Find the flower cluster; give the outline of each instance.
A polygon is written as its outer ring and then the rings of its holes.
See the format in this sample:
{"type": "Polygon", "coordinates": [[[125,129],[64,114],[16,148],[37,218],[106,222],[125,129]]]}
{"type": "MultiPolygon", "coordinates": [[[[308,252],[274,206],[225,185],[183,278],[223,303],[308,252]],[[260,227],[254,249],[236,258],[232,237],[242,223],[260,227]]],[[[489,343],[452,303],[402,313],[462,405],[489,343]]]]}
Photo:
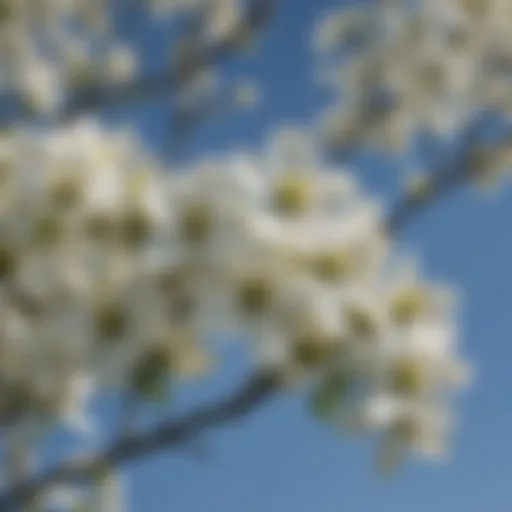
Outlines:
{"type": "Polygon", "coordinates": [[[379,0],[341,7],[338,11],[325,18],[315,35],[315,47],[324,57],[322,61],[326,68],[325,79],[339,99],[338,107],[330,109],[324,120],[326,135],[332,145],[338,147],[368,141],[387,148],[404,149],[411,140],[410,136],[424,129],[443,135],[454,133],[478,112],[492,109],[508,116],[511,111],[510,87],[512,46],[509,27],[512,16],[510,2],[498,0],[379,0]]]}
{"type": "Polygon", "coordinates": [[[233,339],[245,343],[257,369],[276,373],[284,386],[304,383],[315,386],[314,407],[322,416],[347,426],[383,430],[395,448],[409,447],[432,455],[441,452],[449,414],[445,397],[463,380],[464,368],[457,355],[454,300],[448,289],[423,282],[414,267],[393,255],[382,229],[381,207],[358,187],[346,171],[328,168],[319,159],[307,136],[289,129],[278,133],[263,155],[244,154],[210,161],[185,172],[165,172],[147,156],[134,136],[127,132],[108,133],[93,121],[83,121],[63,130],[41,134],[22,130],[3,135],[0,144],[0,203],[3,209],[0,224],[1,375],[0,426],[85,420],[86,399],[112,385],[131,390],[148,399],[165,389],[168,378],[181,379],[213,369],[215,339],[233,339]]]}
{"type": "Polygon", "coordinates": [[[106,2],[95,0],[88,1],[46,0],[35,2],[28,0],[1,0],[0,5],[0,64],[2,71],[0,79],[0,90],[17,94],[25,112],[53,113],[74,89],[83,88],[100,83],[105,84],[119,83],[130,78],[136,70],[136,60],[132,49],[118,38],[106,2]]]}
{"type": "Polygon", "coordinates": [[[246,43],[257,29],[259,12],[249,1],[229,0],[202,0],[192,1],[148,0],[112,5],[116,2],[99,0],[0,0],[0,99],[15,100],[19,110],[15,117],[31,114],[53,114],[77,99],[85,101],[94,95],[125,84],[139,75],[139,62],[145,60],[139,34],[136,38],[126,29],[126,19],[137,17],[138,31],[143,33],[147,25],[160,29],[165,26],[165,46],[169,49],[162,64],[159,57],[152,55],[151,64],[161,66],[163,76],[168,78],[169,73],[176,73],[178,82],[196,88],[201,86],[212,65],[209,53],[215,46],[230,45],[235,48],[246,43]]]}

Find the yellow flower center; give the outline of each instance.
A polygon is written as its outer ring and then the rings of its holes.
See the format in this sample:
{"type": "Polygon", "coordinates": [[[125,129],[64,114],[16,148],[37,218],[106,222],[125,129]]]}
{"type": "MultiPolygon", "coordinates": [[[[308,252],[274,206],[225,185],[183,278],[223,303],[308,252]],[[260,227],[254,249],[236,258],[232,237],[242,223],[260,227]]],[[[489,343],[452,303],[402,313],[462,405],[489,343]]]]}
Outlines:
{"type": "Polygon", "coordinates": [[[238,291],[238,302],[242,311],[247,314],[257,314],[262,312],[268,308],[272,300],[273,291],[272,290],[272,286],[268,279],[261,277],[252,277],[254,278],[249,278],[242,282],[238,291]]]}
{"type": "Polygon", "coordinates": [[[139,208],[130,208],[122,217],[120,225],[120,235],[121,239],[127,246],[132,247],[140,246],[149,238],[152,229],[151,220],[143,210],[139,208]]]}
{"type": "Polygon", "coordinates": [[[277,211],[286,215],[297,215],[305,212],[310,204],[311,200],[311,194],[310,187],[305,179],[297,176],[288,176],[277,183],[274,190],[273,197],[273,204],[277,211]]]}
{"type": "Polygon", "coordinates": [[[417,319],[425,310],[427,298],[423,290],[416,288],[409,288],[403,290],[396,295],[391,302],[391,315],[394,321],[399,324],[405,324],[410,323],[417,319]]]}
{"type": "Polygon", "coordinates": [[[184,240],[190,243],[200,243],[204,241],[211,231],[212,225],[212,218],[206,207],[199,205],[190,205],[183,213],[181,221],[181,233],[184,240]]]}
{"type": "Polygon", "coordinates": [[[399,393],[408,394],[415,394],[421,392],[425,386],[426,380],[425,367],[418,361],[405,359],[397,362],[393,370],[392,377],[392,385],[394,390],[399,393]]]}
{"type": "Polygon", "coordinates": [[[326,362],[332,354],[332,347],[325,339],[325,338],[314,333],[305,333],[298,336],[297,337],[294,342],[294,353],[296,361],[301,365],[307,368],[312,368],[320,365],[326,362]]]}
{"type": "Polygon", "coordinates": [[[121,337],[126,332],[128,325],[128,318],[127,313],[120,303],[112,302],[107,302],[97,309],[95,316],[95,324],[97,335],[103,339],[111,341],[121,337]]]}
{"type": "Polygon", "coordinates": [[[368,338],[377,334],[377,327],[376,322],[371,313],[362,307],[353,305],[348,307],[345,313],[349,328],[352,334],[358,337],[368,338]]]}
{"type": "Polygon", "coordinates": [[[354,268],[353,262],[348,252],[338,251],[334,252],[322,253],[314,256],[311,262],[311,267],[314,274],[320,279],[324,281],[332,281],[342,279],[348,277],[353,272],[354,268]]]}
{"type": "Polygon", "coordinates": [[[80,184],[77,180],[70,176],[63,177],[55,181],[50,188],[50,196],[56,207],[69,208],[75,205],[79,200],[81,192],[80,184]]]}

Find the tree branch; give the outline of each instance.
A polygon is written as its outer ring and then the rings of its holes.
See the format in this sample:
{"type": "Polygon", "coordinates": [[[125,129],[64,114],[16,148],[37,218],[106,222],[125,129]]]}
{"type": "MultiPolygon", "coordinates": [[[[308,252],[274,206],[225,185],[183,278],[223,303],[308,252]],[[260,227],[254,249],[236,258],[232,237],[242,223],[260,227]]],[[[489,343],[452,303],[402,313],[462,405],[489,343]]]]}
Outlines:
{"type": "MultiPolygon", "coordinates": [[[[457,190],[473,176],[478,176],[478,172],[485,166],[485,160],[479,162],[479,160],[486,155],[485,147],[479,137],[482,125],[487,117],[493,114],[489,112],[480,119],[472,120],[463,131],[460,138],[460,147],[453,157],[441,163],[439,167],[426,176],[425,184],[426,189],[418,194],[407,194],[400,198],[392,208],[384,224],[384,230],[389,236],[393,236],[426,209],[457,190]]],[[[493,150],[500,149],[500,145],[507,144],[507,136],[503,138],[493,150]]]]}
{"type": "Polygon", "coordinates": [[[428,193],[419,196],[411,195],[407,195],[403,197],[395,204],[386,220],[384,229],[389,235],[393,235],[405,227],[405,225],[429,207],[451,193],[455,192],[467,179],[469,173],[466,167],[462,166],[442,172],[432,173],[425,185],[428,189],[428,193]]]}
{"type": "Polygon", "coordinates": [[[181,419],[167,421],[148,432],[120,440],[105,451],[80,460],[67,462],[37,477],[14,486],[0,496],[0,511],[7,512],[16,510],[19,505],[34,500],[51,487],[57,484],[78,484],[86,482],[101,474],[104,470],[141,457],[146,457],[162,449],[170,449],[196,436],[204,429],[220,426],[238,419],[250,412],[267,399],[271,397],[278,388],[277,379],[267,375],[258,375],[248,380],[243,387],[223,400],[200,407],[181,419]]]}

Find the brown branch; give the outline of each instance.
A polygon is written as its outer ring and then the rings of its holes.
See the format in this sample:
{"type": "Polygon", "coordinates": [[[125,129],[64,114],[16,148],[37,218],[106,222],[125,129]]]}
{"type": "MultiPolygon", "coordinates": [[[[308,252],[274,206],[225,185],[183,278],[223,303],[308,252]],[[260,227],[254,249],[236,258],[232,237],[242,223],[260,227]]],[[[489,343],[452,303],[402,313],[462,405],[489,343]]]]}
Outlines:
{"type": "MultiPolygon", "coordinates": [[[[481,125],[477,119],[473,119],[466,127],[461,134],[460,147],[454,158],[450,158],[427,176],[424,184],[426,189],[418,194],[410,193],[401,197],[391,209],[385,221],[383,229],[390,236],[394,235],[420,214],[444,198],[455,192],[463,185],[474,177],[478,177],[478,173],[482,171],[485,166],[485,157],[488,151],[479,136],[481,125]]],[[[504,136],[491,151],[496,151],[508,143],[508,138],[504,136]]],[[[490,116],[493,112],[488,112],[486,116],[490,116]]]]}
{"type": "Polygon", "coordinates": [[[425,210],[445,197],[456,191],[462,185],[466,182],[469,172],[467,167],[463,166],[431,174],[424,185],[428,188],[427,193],[420,195],[408,194],[403,197],[395,204],[385,222],[385,231],[390,235],[394,235],[425,210]]]}
{"type": "Polygon", "coordinates": [[[148,432],[120,440],[105,451],[77,461],[66,462],[34,479],[23,482],[7,490],[0,498],[0,512],[14,511],[22,504],[35,499],[54,485],[63,484],[77,484],[86,483],[100,474],[106,469],[137,459],[148,456],[162,449],[170,449],[194,438],[205,429],[220,426],[239,419],[250,412],[267,399],[271,397],[278,388],[276,379],[267,375],[260,375],[252,378],[241,388],[223,400],[199,408],[180,419],[167,421],[148,432]]]}

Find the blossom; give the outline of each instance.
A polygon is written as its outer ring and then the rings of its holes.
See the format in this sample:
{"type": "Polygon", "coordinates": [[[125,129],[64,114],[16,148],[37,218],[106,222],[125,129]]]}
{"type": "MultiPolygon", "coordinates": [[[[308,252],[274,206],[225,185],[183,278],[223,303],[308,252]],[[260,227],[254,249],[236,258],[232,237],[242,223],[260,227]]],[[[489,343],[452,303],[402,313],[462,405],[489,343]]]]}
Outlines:
{"type": "MultiPolygon", "coordinates": [[[[383,201],[364,191],[351,168],[326,161],[321,152],[323,142],[335,149],[353,149],[366,142],[395,151],[410,152],[415,134],[427,130],[438,139],[454,140],[470,118],[482,110],[510,109],[510,7],[497,0],[385,0],[343,8],[323,21],[315,33],[314,47],[321,61],[321,78],[336,100],[320,121],[324,137],[319,140],[311,128],[286,126],[272,132],[261,149],[210,156],[183,166],[164,166],[131,128],[108,128],[99,119],[78,115],[112,97],[113,103],[173,85],[172,105],[187,122],[219,99],[220,81],[212,57],[243,48],[272,4],[231,0],[151,0],[115,7],[101,0],[0,0],[0,86],[21,118],[41,120],[33,127],[15,124],[0,135],[0,428],[22,456],[31,455],[46,432],[63,427],[80,436],[95,439],[101,419],[93,408],[102,397],[122,397],[121,428],[134,426],[141,406],[167,400],[174,391],[221,368],[218,359],[236,343],[247,356],[251,373],[271,377],[275,392],[293,387],[311,393],[311,406],[317,418],[344,432],[376,434],[380,441],[376,461],[384,470],[394,469],[411,453],[434,459],[444,458],[455,419],[454,399],[470,380],[471,370],[459,347],[458,297],[451,287],[424,276],[419,263],[396,247],[388,231],[383,201]],[[143,20],[165,25],[165,47],[170,17],[180,26],[174,61],[145,76],[144,56],[117,28],[125,10],[135,8],[143,20]]],[[[457,161],[476,182],[489,183],[511,167],[510,139],[507,135],[494,144],[473,143],[457,161]]],[[[121,492],[103,457],[94,467],[92,489],[67,489],[72,500],[95,509],[123,509],[121,492]]],[[[407,187],[406,206],[420,204],[437,192],[437,173],[430,178],[419,174],[407,187]]],[[[250,107],[258,100],[255,85],[238,81],[230,91],[230,106],[250,107]]],[[[216,411],[208,407],[206,415],[190,415],[192,428],[204,417],[215,419],[216,411]]]]}
{"type": "Polygon", "coordinates": [[[450,138],[482,111],[492,110],[508,116],[509,95],[507,85],[509,78],[510,35],[504,32],[511,13],[507,3],[497,0],[486,2],[432,2],[428,1],[408,2],[383,1],[368,5],[341,7],[325,18],[315,33],[314,47],[319,50],[322,74],[327,76],[328,87],[339,101],[326,112],[322,127],[329,145],[342,148],[368,142],[394,151],[405,152],[418,132],[426,130],[442,137],[450,138]]]}
{"type": "Polygon", "coordinates": [[[170,382],[196,378],[215,369],[218,338],[242,342],[257,371],[273,371],[284,386],[302,386],[317,389],[316,406],[323,410],[322,416],[351,429],[379,430],[389,453],[388,441],[400,451],[439,452],[444,445],[445,422],[433,420],[450,416],[446,398],[463,383],[466,368],[457,351],[456,313],[451,291],[423,280],[417,267],[401,257],[383,231],[383,207],[363,190],[348,171],[324,164],[309,133],[288,129],[273,134],[263,153],[226,155],[182,171],[166,172],[155,165],[131,131],[109,131],[89,119],[65,129],[40,133],[22,130],[2,140],[3,184],[10,192],[3,197],[0,298],[2,302],[2,373],[6,382],[0,405],[0,422],[7,425],[65,425],[86,433],[91,429],[90,402],[112,387],[135,395],[140,400],[151,400],[165,392],[170,382]]]}

